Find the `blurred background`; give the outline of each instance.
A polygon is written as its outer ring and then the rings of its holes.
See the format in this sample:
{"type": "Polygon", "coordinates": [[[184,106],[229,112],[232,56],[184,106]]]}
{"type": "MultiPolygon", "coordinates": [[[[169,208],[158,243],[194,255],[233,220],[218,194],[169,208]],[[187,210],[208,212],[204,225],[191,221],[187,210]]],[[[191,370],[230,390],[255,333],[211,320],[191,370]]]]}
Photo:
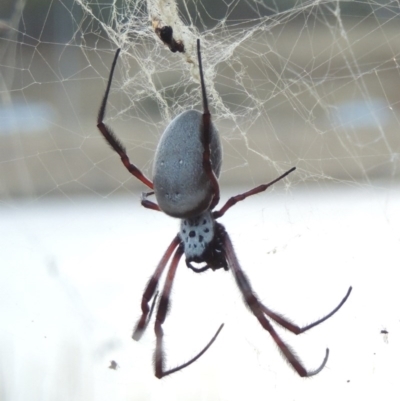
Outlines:
{"type": "Polygon", "coordinates": [[[396,288],[400,243],[400,7],[392,1],[202,1],[170,1],[2,0],[0,7],[0,160],[1,326],[0,400],[93,399],[208,399],[265,398],[269,391],[276,399],[322,399],[352,399],[363,394],[398,400],[394,362],[399,355],[399,301],[396,288]],[[175,287],[173,310],[166,325],[169,358],[177,364],[195,354],[210,338],[222,320],[226,325],[219,339],[198,363],[168,380],[154,380],[151,366],[154,338],[152,327],[140,344],[130,340],[132,327],[140,311],[140,298],[146,282],[178,228],[178,221],[140,207],[140,192],[147,190],[124,167],[96,129],[97,115],[116,48],[122,49],[111,89],[106,120],[126,146],[131,160],[151,179],[154,152],[163,130],[176,115],[189,108],[201,109],[195,42],[200,37],[211,114],[221,136],[225,158],[220,179],[222,199],[269,181],[293,166],[298,170],[266,193],[235,207],[224,219],[243,265],[263,301],[303,325],[331,311],[352,284],[355,289],[347,304],[332,320],[301,338],[288,335],[287,340],[304,358],[306,366],[318,366],[325,346],[331,346],[331,358],[324,372],[311,381],[302,382],[281,359],[270,338],[243,306],[240,295],[228,273],[189,274],[183,263],[175,287]],[[154,25],[172,25],[175,37],[184,42],[185,53],[173,53],[155,36],[154,25]],[[109,369],[111,359],[117,361],[117,370],[109,369]]]}

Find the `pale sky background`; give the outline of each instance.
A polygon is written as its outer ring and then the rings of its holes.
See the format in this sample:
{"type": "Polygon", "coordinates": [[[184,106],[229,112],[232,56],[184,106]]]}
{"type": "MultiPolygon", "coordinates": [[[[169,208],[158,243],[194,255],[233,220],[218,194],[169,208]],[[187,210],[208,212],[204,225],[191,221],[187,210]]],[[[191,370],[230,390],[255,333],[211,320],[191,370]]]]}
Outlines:
{"type": "MultiPolygon", "coordinates": [[[[0,337],[1,373],[0,398],[5,401],[36,400],[224,400],[310,400],[399,399],[398,370],[400,322],[398,280],[400,225],[400,187],[385,191],[377,186],[365,190],[343,187],[311,191],[296,187],[287,192],[278,189],[246,200],[233,208],[221,220],[230,233],[240,261],[261,300],[267,305],[301,325],[309,323],[329,312],[340,302],[351,284],[354,290],[347,302],[334,317],[299,337],[278,329],[310,370],[322,362],[326,346],[330,348],[330,358],[324,370],[312,379],[299,378],[282,358],[269,335],[245,307],[230,272],[220,271],[194,275],[181,260],[173,288],[171,312],[164,327],[169,367],[181,363],[193,356],[207,343],[221,323],[226,323],[219,337],[205,355],[187,369],[161,380],[155,379],[152,364],[155,339],[152,323],[139,343],[131,339],[132,328],[140,314],[140,300],[146,282],[177,230],[178,221],[161,214],[141,208],[137,199],[128,198],[67,200],[60,202],[44,201],[28,205],[18,204],[0,209],[2,255],[0,287],[2,326],[0,337]],[[120,366],[116,371],[108,368],[112,359],[120,366]]],[[[223,200],[232,194],[222,190],[223,200]]]]}

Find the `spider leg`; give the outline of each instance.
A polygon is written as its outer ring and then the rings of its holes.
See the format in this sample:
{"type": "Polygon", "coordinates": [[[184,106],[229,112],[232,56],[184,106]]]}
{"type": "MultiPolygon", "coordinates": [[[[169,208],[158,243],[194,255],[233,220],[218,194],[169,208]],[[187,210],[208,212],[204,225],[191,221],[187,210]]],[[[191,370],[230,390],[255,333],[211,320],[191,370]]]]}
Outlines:
{"type": "Polygon", "coordinates": [[[223,323],[219,328],[207,345],[194,357],[187,362],[169,370],[165,370],[165,356],[163,344],[163,331],[162,326],[165,321],[169,306],[169,300],[173,282],[178,264],[183,253],[183,245],[179,246],[174,255],[169,269],[165,284],[159,303],[157,312],[155,325],[156,341],[156,348],[154,357],[155,365],[155,376],[160,379],[185,368],[193,363],[205,353],[216,339],[222,329],[223,323]]]}
{"type": "Polygon", "coordinates": [[[157,267],[155,271],[149,281],[143,294],[141,303],[142,315],[136,325],[133,333],[132,338],[137,341],[141,338],[149,322],[155,302],[157,295],[154,298],[151,306],[149,309],[149,303],[153,297],[156,291],[158,284],[160,278],[170,258],[174,251],[178,246],[181,240],[178,234],[173,240],[167,249],[157,267]]]}
{"type": "Polygon", "coordinates": [[[268,331],[283,354],[289,363],[301,377],[309,377],[318,374],[323,369],[327,362],[329,354],[329,349],[326,349],[326,353],[323,361],[319,367],[312,371],[307,371],[300,360],[294,352],[279,336],[265,316],[263,306],[257,297],[252,288],[249,280],[241,268],[233,248],[229,235],[225,231],[224,238],[225,251],[228,263],[232,270],[236,282],[243,296],[245,302],[256,317],[264,329],[268,331]]]}
{"type": "Polygon", "coordinates": [[[261,303],[262,311],[266,314],[277,323],[281,326],[288,330],[297,335],[303,333],[329,319],[332,316],[341,308],[348,298],[352,290],[350,286],[345,296],[342,300],[337,307],[328,314],[322,318],[304,327],[300,327],[294,324],[290,321],[279,314],[271,310],[261,303]]]}
{"type": "Polygon", "coordinates": [[[147,197],[154,194],[153,190],[152,192],[142,193],[141,200],[141,204],[143,207],[157,211],[161,211],[160,206],[155,203],[147,199],[147,197]]]}
{"type": "Polygon", "coordinates": [[[214,211],[212,216],[216,219],[219,218],[225,214],[227,210],[234,206],[237,202],[242,201],[248,197],[259,193],[264,191],[277,182],[281,180],[292,172],[297,168],[295,166],[274,180],[267,184],[263,184],[252,189],[244,193],[231,197],[219,211],[214,211]]]}
{"type": "Polygon", "coordinates": [[[125,148],[113,132],[111,128],[106,125],[103,121],[105,116],[107,103],[113,76],[118,57],[121,49],[117,49],[111,68],[108,82],[106,90],[104,96],[102,100],[97,119],[97,126],[100,131],[106,140],[109,144],[119,155],[124,165],[132,175],[133,175],[143,183],[150,188],[153,189],[153,183],[148,179],[144,175],[135,165],[131,164],[125,148]]]}
{"type": "Polygon", "coordinates": [[[212,188],[214,195],[210,207],[211,211],[219,202],[220,197],[220,193],[218,181],[213,171],[210,159],[211,157],[210,145],[211,141],[211,115],[208,107],[208,103],[204,79],[200,47],[200,39],[197,39],[197,52],[201,85],[203,104],[203,145],[204,149],[203,156],[203,168],[210,180],[212,188]]]}

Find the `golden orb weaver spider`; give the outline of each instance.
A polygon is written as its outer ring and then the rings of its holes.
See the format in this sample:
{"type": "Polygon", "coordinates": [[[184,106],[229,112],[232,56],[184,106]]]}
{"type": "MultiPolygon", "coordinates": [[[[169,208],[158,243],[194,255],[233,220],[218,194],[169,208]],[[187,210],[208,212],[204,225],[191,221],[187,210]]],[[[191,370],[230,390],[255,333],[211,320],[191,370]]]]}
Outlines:
{"type": "Polygon", "coordinates": [[[155,374],[158,379],[183,369],[190,365],[206,352],[215,340],[222,329],[222,323],[207,345],[194,357],[187,362],[171,369],[166,369],[163,342],[163,331],[162,327],[167,315],[172,286],[180,258],[185,254],[187,267],[198,273],[218,269],[231,270],[245,302],[264,329],[268,331],[286,359],[301,377],[308,377],[318,373],[325,367],[329,354],[328,348],[321,364],[317,369],[308,371],[290,348],[280,337],[271,324],[268,318],[296,335],[303,333],[327,320],[341,308],[351,293],[352,287],[348,289],[347,293],[337,307],[327,315],[311,324],[301,328],[267,307],[259,301],[246,275],[240,266],[230,238],[223,225],[216,221],[238,202],[244,200],[248,197],[262,192],[294,171],[295,166],[269,183],[258,186],[244,193],[231,197],[220,210],[214,211],[219,202],[220,194],[218,181],[222,160],[222,151],[217,130],[211,120],[203,74],[199,38],[196,43],[203,103],[203,113],[193,110],[186,111],[177,116],[166,129],[161,138],[156,151],[153,169],[153,182],[148,179],[135,165],[131,163],[124,147],[110,128],[103,122],[113,76],[120,49],[116,52],[110,73],[106,90],[98,113],[97,126],[108,143],[121,158],[122,162],[129,172],[152,190],[142,195],[141,203],[144,207],[165,213],[173,217],[182,219],[180,231],[171,242],[145,288],[141,304],[142,314],[133,332],[132,338],[139,341],[149,322],[158,296],[157,288],[161,276],[171,258],[166,280],[157,308],[155,326],[156,341],[155,358],[155,374]],[[147,198],[154,193],[157,203],[151,201],[147,198]],[[193,262],[206,264],[202,267],[194,267],[193,262]]]}

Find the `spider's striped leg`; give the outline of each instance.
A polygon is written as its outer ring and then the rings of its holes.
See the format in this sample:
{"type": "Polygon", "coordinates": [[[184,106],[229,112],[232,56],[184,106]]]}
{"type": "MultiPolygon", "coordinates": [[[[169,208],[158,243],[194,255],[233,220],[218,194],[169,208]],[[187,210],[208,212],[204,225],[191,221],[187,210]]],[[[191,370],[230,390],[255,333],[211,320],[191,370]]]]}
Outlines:
{"type": "Polygon", "coordinates": [[[180,237],[177,235],[171,243],[164,254],[155,271],[149,281],[142,297],[141,307],[142,311],[142,315],[135,327],[132,337],[136,341],[140,340],[141,337],[146,328],[151,317],[152,310],[153,310],[157,295],[156,295],[150,308],[149,303],[153,297],[156,291],[160,277],[162,274],[170,258],[174,251],[178,246],[180,242],[180,237]]]}
{"type": "Polygon", "coordinates": [[[107,87],[104,96],[102,100],[97,119],[97,126],[100,131],[106,140],[109,144],[119,155],[124,165],[128,170],[134,176],[151,189],[153,189],[153,183],[134,165],[130,161],[125,148],[113,132],[111,128],[106,125],[103,121],[105,116],[107,103],[113,76],[115,68],[120,51],[118,48],[115,55],[110,72],[107,87]]]}
{"type": "Polygon", "coordinates": [[[187,362],[169,370],[165,370],[165,356],[163,344],[163,331],[162,326],[165,321],[169,306],[169,300],[173,282],[178,264],[184,252],[183,245],[180,245],[173,256],[164,287],[159,303],[157,312],[155,325],[156,341],[156,347],[154,359],[155,361],[155,376],[160,379],[185,368],[193,363],[205,353],[215,340],[224,325],[222,324],[219,328],[216,333],[206,346],[194,357],[187,362]]]}
{"type": "Polygon", "coordinates": [[[294,167],[289,170],[274,180],[267,184],[263,184],[256,187],[244,193],[231,197],[219,211],[214,211],[212,216],[216,219],[219,218],[225,214],[227,210],[234,206],[237,202],[245,200],[247,197],[263,192],[271,186],[282,179],[288,175],[296,169],[296,167],[294,167]]]}
{"type": "Polygon", "coordinates": [[[327,362],[329,354],[329,350],[327,348],[323,362],[318,368],[312,371],[307,371],[300,360],[285,342],[279,336],[265,316],[263,306],[255,294],[247,277],[241,268],[238,261],[228,234],[225,231],[224,236],[225,251],[228,264],[232,270],[234,277],[239,288],[242,293],[245,302],[256,317],[264,329],[268,331],[290,364],[301,377],[308,377],[319,373],[323,369],[327,362]]]}

